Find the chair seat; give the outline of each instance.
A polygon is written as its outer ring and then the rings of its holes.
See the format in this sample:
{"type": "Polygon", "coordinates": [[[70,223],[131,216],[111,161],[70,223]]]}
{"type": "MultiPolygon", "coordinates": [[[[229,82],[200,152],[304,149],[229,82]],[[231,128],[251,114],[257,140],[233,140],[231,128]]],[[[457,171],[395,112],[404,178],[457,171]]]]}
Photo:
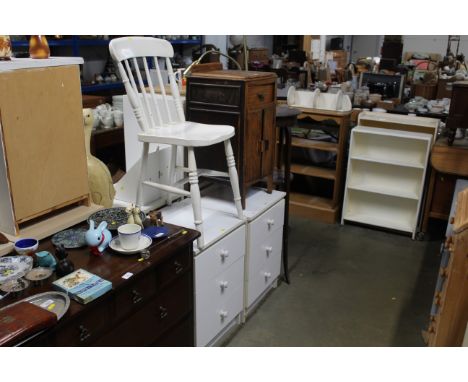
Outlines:
{"type": "Polygon", "coordinates": [[[202,124],[194,122],[182,122],[155,129],[148,132],[139,133],[138,136],[139,142],[158,143],[191,147],[199,147],[208,146],[222,142],[234,136],[234,127],[226,125],[216,125],[202,124]]]}

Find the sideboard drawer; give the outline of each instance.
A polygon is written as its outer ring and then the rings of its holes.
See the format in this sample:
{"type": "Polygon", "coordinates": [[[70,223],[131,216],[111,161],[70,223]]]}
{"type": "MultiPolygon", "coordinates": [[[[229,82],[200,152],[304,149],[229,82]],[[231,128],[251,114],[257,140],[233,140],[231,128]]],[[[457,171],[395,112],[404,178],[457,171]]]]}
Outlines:
{"type": "Polygon", "coordinates": [[[186,273],[178,280],[157,297],[156,316],[155,323],[158,328],[158,332],[161,333],[173,325],[193,309],[193,288],[192,283],[193,281],[191,273],[186,273]]]}
{"type": "Polygon", "coordinates": [[[257,218],[250,223],[249,222],[249,226],[250,242],[254,239],[264,240],[271,233],[284,225],[284,212],[285,202],[283,198],[281,201],[276,204],[257,218]]]}
{"type": "Polygon", "coordinates": [[[123,290],[116,292],[115,305],[116,310],[114,319],[118,321],[123,318],[131,312],[139,309],[144,303],[152,298],[156,291],[156,282],[155,273],[150,273],[152,274],[138,279],[132,284],[123,290]]]}
{"type": "Polygon", "coordinates": [[[111,315],[109,309],[109,304],[105,303],[100,303],[95,306],[94,309],[82,317],[79,317],[66,325],[55,333],[56,341],[56,346],[83,346],[92,344],[99,336],[101,331],[107,326],[111,326],[111,315]]]}
{"type": "Polygon", "coordinates": [[[210,280],[218,274],[224,271],[245,254],[245,224],[212,246],[195,257],[195,284],[197,289],[205,280],[210,280]]]}
{"type": "Polygon", "coordinates": [[[178,254],[169,260],[162,264],[157,270],[156,277],[157,284],[158,290],[162,288],[173,280],[177,278],[191,268],[193,259],[191,255],[191,251],[185,248],[178,254]]]}
{"type": "Polygon", "coordinates": [[[280,261],[266,261],[256,270],[250,271],[248,276],[247,299],[247,307],[250,307],[255,300],[276,280],[280,273],[281,263],[280,261]]]}
{"type": "Polygon", "coordinates": [[[275,101],[275,85],[273,81],[271,84],[261,85],[248,85],[248,104],[249,108],[260,108],[266,105],[275,101]]]}
{"type": "Polygon", "coordinates": [[[241,102],[242,84],[227,84],[222,81],[200,82],[192,81],[189,83],[190,89],[190,98],[188,101],[191,107],[198,105],[213,105],[239,108],[241,102]]]}

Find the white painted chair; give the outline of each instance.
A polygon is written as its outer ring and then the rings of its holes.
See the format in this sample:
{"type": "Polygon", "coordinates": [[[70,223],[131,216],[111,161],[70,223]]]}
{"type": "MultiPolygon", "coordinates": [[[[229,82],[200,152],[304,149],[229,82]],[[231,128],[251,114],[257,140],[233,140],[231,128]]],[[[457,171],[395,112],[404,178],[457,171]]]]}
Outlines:
{"type": "Polygon", "coordinates": [[[143,143],[141,167],[136,199],[136,204],[140,205],[142,185],[150,186],[167,192],[167,203],[171,204],[173,194],[191,197],[193,210],[195,227],[201,234],[197,242],[198,249],[202,249],[204,245],[203,224],[200,192],[198,182],[199,171],[196,164],[194,148],[208,146],[223,142],[227,159],[228,173],[210,171],[206,172],[206,176],[229,176],[239,219],[243,219],[243,215],[237,170],[230,139],[235,134],[234,127],[223,125],[209,125],[185,121],[185,117],[177,84],[170,60],[174,53],[171,44],[165,40],[147,37],[126,37],[113,39],[110,43],[109,47],[112,58],[116,61],[126,90],[127,95],[141,130],[137,138],[143,143]],[[171,145],[171,158],[169,166],[169,184],[161,184],[143,179],[148,163],[149,143],[171,145]],[[176,107],[176,118],[169,110],[168,100],[161,74],[158,59],[164,59],[169,76],[170,88],[176,107]],[[188,167],[176,166],[177,146],[187,147],[188,167]],[[154,89],[154,85],[149,74],[149,64],[153,64],[156,71],[157,84],[161,90],[163,100],[158,102],[154,89]],[[176,169],[188,173],[187,177],[175,183],[174,178],[176,169]],[[178,187],[186,183],[190,183],[190,192],[178,187]],[[141,71],[144,71],[147,83],[145,84],[141,71]]]}

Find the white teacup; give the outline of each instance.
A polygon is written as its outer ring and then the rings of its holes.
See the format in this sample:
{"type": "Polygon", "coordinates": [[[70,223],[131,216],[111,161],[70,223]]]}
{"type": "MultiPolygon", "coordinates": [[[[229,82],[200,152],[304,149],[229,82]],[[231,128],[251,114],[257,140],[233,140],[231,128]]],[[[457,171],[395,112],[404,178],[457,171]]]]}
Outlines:
{"type": "Polygon", "coordinates": [[[119,239],[121,247],[126,250],[133,250],[137,248],[139,244],[141,233],[141,226],[134,224],[124,224],[118,228],[119,239]]]}

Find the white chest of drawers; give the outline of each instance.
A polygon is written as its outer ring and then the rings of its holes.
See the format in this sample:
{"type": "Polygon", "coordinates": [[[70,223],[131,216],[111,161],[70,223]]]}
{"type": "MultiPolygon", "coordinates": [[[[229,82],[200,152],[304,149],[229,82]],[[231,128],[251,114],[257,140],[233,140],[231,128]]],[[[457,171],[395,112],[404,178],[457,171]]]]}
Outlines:
{"type": "MultiPolygon", "coordinates": [[[[202,194],[202,214],[204,218],[205,238],[208,247],[200,252],[196,250],[194,259],[195,321],[195,346],[207,346],[219,344],[232,329],[243,321],[244,314],[256,305],[276,283],[281,271],[281,262],[284,209],[284,193],[275,190],[271,195],[262,190],[249,189],[246,200],[245,221],[238,220],[230,189],[226,187],[214,187],[202,194]]],[[[163,209],[164,220],[170,223],[193,228],[193,217],[190,201],[184,200],[163,209]]]]}

